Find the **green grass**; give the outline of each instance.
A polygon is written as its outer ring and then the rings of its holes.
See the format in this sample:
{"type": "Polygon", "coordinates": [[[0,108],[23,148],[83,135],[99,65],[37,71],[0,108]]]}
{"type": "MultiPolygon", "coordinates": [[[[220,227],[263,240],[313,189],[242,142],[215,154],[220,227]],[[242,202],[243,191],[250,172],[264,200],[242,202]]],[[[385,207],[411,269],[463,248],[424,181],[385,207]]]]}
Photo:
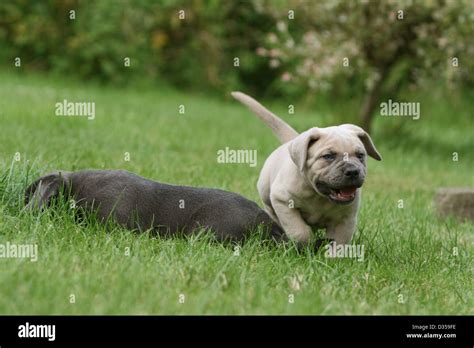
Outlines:
{"type": "MultiPolygon", "coordinates": [[[[37,176],[56,169],[121,168],[158,181],[189,185],[215,187],[237,192],[260,203],[255,184],[264,160],[278,144],[270,131],[237,102],[176,91],[165,87],[117,89],[38,75],[20,75],[0,70],[0,159],[0,243],[38,243],[39,255],[37,263],[22,259],[0,259],[0,314],[474,314],[472,286],[473,224],[437,218],[432,204],[435,188],[449,186],[473,186],[472,95],[449,95],[437,90],[407,94],[406,99],[421,101],[422,116],[419,121],[397,118],[376,120],[373,138],[384,158],[383,162],[370,161],[354,243],[365,245],[365,260],[324,258],[324,253],[297,252],[290,245],[264,246],[257,238],[243,245],[237,257],[232,247],[210,242],[208,238],[167,239],[133,233],[116,227],[109,230],[97,224],[78,225],[66,209],[34,214],[21,211],[23,190],[37,176]],[[63,100],[96,102],[96,119],[54,117],[54,104],[63,100]],[[258,150],[258,165],[254,168],[241,164],[216,164],[216,151],[226,147],[258,150]],[[459,152],[459,162],[452,162],[452,152],[459,152]],[[185,115],[178,114],[179,104],[185,104],[185,115]],[[130,152],[131,161],[124,161],[124,152],[130,152]],[[400,198],[405,202],[403,210],[397,207],[400,198]],[[179,303],[179,294],[185,294],[185,303],[179,303]],[[13,161],[16,152],[20,153],[21,161],[13,161]],[[75,294],[75,303],[70,303],[70,294],[75,294]],[[294,303],[289,303],[289,294],[294,294],[294,303]],[[402,294],[405,303],[398,303],[402,294]]],[[[297,114],[284,117],[300,131],[316,125],[324,126],[336,123],[358,105],[353,101],[324,102],[315,110],[296,105],[297,114]]],[[[283,117],[289,101],[282,101],[268,104],[283,117]]]]}

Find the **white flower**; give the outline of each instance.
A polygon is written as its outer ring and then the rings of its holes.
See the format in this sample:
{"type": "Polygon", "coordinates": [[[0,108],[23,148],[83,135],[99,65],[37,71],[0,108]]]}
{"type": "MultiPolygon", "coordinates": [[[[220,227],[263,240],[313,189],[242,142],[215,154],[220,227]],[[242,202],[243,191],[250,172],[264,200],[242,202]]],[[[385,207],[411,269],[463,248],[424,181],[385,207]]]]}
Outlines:
{"type": "Polygon", "coordinates": [[[269,66],[272,68],[276,68],[280,66],[280,62],[276,59],[271,59],[269,63],[269,66]]]}
{"type": "Polygon", "coordinates": [[[278,21],[277,23],[277,27],[278,31],[282,32],[286,31],[287,27],[286,28],[286,23],[282,21],[278,21]]]}

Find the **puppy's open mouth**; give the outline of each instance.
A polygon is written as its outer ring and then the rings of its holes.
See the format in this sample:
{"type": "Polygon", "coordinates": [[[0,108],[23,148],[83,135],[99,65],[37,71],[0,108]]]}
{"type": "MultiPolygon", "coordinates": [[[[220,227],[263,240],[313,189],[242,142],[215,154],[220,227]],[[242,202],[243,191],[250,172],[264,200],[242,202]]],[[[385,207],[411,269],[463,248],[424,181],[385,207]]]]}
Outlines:
{"type": "Polygon", "coordinates": [[[324,183],[318,183],[316,185],[318,191],[327,197],[332,201],[336,203],[343,204],[351,203],[355,198],[357,190],[360,186],[349,186],[337,188],[333,188],[324,183]]]}
{"type": "Polygon", "coordinates": [[[357,190],[357,187],[353,186],[349,187],[340,189],[330,189],[330,193],[328,196],[331,200],[342,203],[346,203],[351,202],[355,199],[355,195],[357,190]]]}

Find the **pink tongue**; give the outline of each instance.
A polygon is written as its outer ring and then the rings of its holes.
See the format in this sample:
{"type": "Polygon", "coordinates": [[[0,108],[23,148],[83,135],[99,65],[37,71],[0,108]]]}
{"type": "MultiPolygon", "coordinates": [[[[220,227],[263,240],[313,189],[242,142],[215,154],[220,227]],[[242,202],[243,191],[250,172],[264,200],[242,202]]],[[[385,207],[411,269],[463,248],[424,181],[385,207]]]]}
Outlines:
{"type": "Polygon", "coordinates": [[[348,188],[342,189],[340,190],[340,194],[343,196],[347,196],[345,197],[351,196],[355,193],[357,188],[355,187],[351,187],[353,188],[348,188]]]}

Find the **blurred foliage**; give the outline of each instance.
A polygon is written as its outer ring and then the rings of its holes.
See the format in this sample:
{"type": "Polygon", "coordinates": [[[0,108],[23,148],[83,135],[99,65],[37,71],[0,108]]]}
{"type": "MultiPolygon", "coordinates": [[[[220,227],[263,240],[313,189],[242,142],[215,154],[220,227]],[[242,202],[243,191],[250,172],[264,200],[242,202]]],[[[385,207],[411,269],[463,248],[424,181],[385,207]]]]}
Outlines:
{"type": "Polygon", "coordinates": [[[21,57],[23,68],[53,71],[116,84],[124,84],[137,79],[164,79],[182,88],[217,90],[224,92],[240,88],[258,97],[264,95],[307,96],[321,90],[363,96],[375,82],[385,67],[390,67],[384,83],[385,89],[392,90],[427,79],[443,77],[451,83],[472,83],[474,20],[474,2],[467,0],[368,1],[236,0],[88,0],[6,0],[0,2],[0,58],[7,64],[13,64],[15,57],[21,57]],[[448,59],[455,56],[459,58],[459,68],[452,69],[448,59]],[[397,20],[398,9],[404,9],[404,20],[397,20]],[[349,57],[350,65],[344,68],[341,60],[349,57]],[[125,57],[130,57],[130,67],[123,66],[125,57]],[[239,58],[239,67],[234,66],[235,57],[239,58]],[[289,18],[289,10],[294,11],[294,19],[289,18]],[[70,11],[75,11],[73,20],[70,11]]]}
{"type": "Polygon", "coordinates": [[[279,71],[280,77],[277,87],[285,93],[292,92],[300,94],[308,90],[314,91],[329,90],[349,92],[355,88],[370,89],[383,74],[388,83],[398,87],[404,84],[415,84],[442,78],[453,86],[458,82],[473,85],[474,55],[474,0],[394,0],[372,1],[367,0],[349,1],[342,0],[308,1],[297,0],[279,1],[260,0],[262,11],[272,15],[277,21],[276,25],[266,38],[265,44],[258,48],[258,54],[267,58],[270,66],[279,71]],[[460,64],[453,66],[452,60],[455,56],[460,64]],[[288,85],[294,86],[289,90],[288,85]],[[344,65],[345,58],[348,64],[344,65]]]}
{"type": "Polygon", "coordinates": [[[285,94],[306,95],[310,92],[330,91],[346,98],[358,92],[363,100],[359,109],[357,120],[350,120],[361,125],[365,130],[370,131],[374,115],[382,100],[397,98],[403,88],[414,88],[422,84],[427,86],[435,80],[447,82],[451,90],[456,86],[474,85],[473,71],[474,67],[474,0],[394,0],[372,1],[367,0],[351,1],[342,0],[310,1],[293,0],[273,2],[261,0],[262,12],[272,14],[277,20],[276,28],[268,34],[265,45],[257,49],[258,55],[269,58],[269,66],[279,71],[281,78],[276,80],[275,88],[285,94]]]}
{"type": "Polygon", "coordinates": [[[276,23],[272,16],[256,11],[252,1],[187,0],[148,0],[132,1],[94,0],[90,1],[72,0],[48,0],[42,1],[14,0],[0,2],[0,55],[3,61],[13,64],[14,57],[20,57],[24,68],[50,70],[120,84],[126,83],[134,79],[150,79],[161,77],[180,87],[222,89],[240,86],[258,95],[278,74],[268,66],[266,59],[255,55],[255,50],[276,23]],[[130,57],[130,67],[125,69],[124,62],[125,57],[130,57]],[[234,66],[234,57],[239,57],[239,67],[234,66]],[[70,11],[74,11],[74,20],[70,11]]]}

